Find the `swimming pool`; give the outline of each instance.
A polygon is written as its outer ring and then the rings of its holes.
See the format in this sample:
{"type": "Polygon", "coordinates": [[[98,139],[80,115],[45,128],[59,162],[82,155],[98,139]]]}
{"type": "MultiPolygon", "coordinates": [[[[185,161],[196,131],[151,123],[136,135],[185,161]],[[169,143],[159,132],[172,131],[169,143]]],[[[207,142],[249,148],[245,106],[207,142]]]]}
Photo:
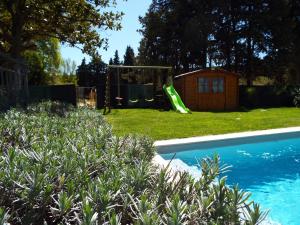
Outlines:
{"type": "Polygon", "coordinates": [[[217,154],[220,156],[222,163],[232,166],[231,171],[227,173],[229,185],[238,184],[240,188],[251,192],[253,200],[257,202],[265,209],[270,209],[269,218],[283,225],[298,225],[300,220],[300,133],[294,133],[283,135],[276,135],[265,137],[254,137],[241,140],[224,140],[216,142],[217,147],[213,147],[214,142],[199,144],[185,145],[181,145],[181,149],[185,151],[180,151],[180,146],[169,148],[169,153],[164,152],[161,156],[168,161],[174,156],[174,152],[176,152],[175,159],[179,159],[189,166],[192,172],[197,164],[196,159],[200,159],[217,154]]]}

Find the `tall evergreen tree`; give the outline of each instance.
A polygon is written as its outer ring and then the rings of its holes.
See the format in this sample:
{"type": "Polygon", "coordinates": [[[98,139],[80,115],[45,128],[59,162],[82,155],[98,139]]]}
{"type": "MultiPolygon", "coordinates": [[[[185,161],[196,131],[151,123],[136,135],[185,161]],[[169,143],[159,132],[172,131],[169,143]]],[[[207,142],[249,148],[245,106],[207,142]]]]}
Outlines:
{"type": "Polygon", "coordinates": [[[295,0],[284,1],[286,0],[280,0],[276,1],[270,1],[270,8],[269,17],[266,21],[270,30],[270,40],[271,46],[268,50],[268,53],[265,58],[266,69],[266,73],[273,77],[277,83],[281,83],[284,81],[284,77],[287,77],[289,81],[288,82],[292,84],[300,83],[300,46],[300,17],[299,19],[300,11],[300,1],[295,0]]]}
{"type": "Polygon", "coordinates": [[[207,60],[208,38],[210,34],[212,26],[211,11],[212,3],[207,0],[195,1],[197,0],[185,1],[166,0],[164,1],[153,1],[145,17],[139,19],[142,24],[141,32],[144,38],[142,39],[139,50],[139,59],[146,62],[148,64],[168,64],[173,66],[178,73],[205,67],[207,66],[207,60]]]}
{"type": "Polygon", "coordinates": [[[135,57],[134,50],[129,46],[127,46],[124,57],[124,63],[122,64],[127,65],[131,66],[135,64],[135,57]]]}
{"type": "Polygon", "coordinates": [[[121,64],[120,61],[118,50],[116,50],[114,55],[113,62],[114,65],[120,65],[121,64]]]}
{"type": "Polygon", "coordinates": [[[99,80],[106,74],[107,70],[107,64],[106,64],[98,57],[93,57],[90,63],[86,64],[86,62],[84,58],[81,64],[78,68],[76,72],[78,79],[78,85],[81,86],[89,87],[96,86],[99,84],[99,80]]]}
{"type": "Polygon", "coordinates": [[[175,68],[176,74],[209,66],[216,66],[241,73],[246,79],[250,86],[256,75],[267,74],[282,82],[283,75],[292,74],[300,79],[299,62],[300,54],[299,17],[300,0],[280,0],[276,1],[266,0],[191,0],[187,1],[167,0],[153,0],[145,16],[140,18],[142,26],[141,33],[143,37],[140,43],[138,58],[143,64],[169,64],[175,68]]]}
{"type": "Polygon", "coordinates": [[[89,86],[88,83],[88,79],[89,81],[88,77],[89,73],[88,65],[86,63],[86,59],[84,58],[81,63],[81,65],[79,65],[76,72],[78,83],[79,86],[89,86]]]}

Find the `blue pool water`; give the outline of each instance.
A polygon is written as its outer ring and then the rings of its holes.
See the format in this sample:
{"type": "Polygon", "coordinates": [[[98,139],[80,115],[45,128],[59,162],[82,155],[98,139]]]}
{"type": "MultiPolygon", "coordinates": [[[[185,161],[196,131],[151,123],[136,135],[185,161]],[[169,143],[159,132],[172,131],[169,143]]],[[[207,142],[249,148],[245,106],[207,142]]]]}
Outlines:
{"type": "MultiPolygon", "coordinates": [[[[251,192],[253,200],[259,203],[265,209],[270,209],[269,217],[272,221],[276,221],[283,225],[300,225],[300,138],[292,138],[283,140],[276,140],[265,142],[219,147],[215,149],[195,149],[187,151],[177,152],[175,158],[181,160],[189,166],[197,166],[197,160],[216,154],[220,156],[222,164],[232,165],[231,171],[226,174],[230,185],[238,184],[240,188],[251,192]]],[[[167,154],[160,154],[163,158],[169,160],[174,156],[174,152],[167,154]]]]}

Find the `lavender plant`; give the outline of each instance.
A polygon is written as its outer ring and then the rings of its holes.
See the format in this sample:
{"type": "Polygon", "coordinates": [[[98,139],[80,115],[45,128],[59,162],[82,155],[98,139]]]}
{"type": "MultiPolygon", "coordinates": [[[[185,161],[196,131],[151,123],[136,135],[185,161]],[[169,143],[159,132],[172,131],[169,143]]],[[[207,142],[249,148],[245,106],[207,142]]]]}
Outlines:
{"type": "Polygon", "coordinates": [[[152,141],[144,137],[115,137],[101,114],[96,111],[84,109],[77,109],[57,103],[48,102],[30,107],[24,111],[14,109],[0,116],[0,225],[7,224],[19,225],[24,224],[82,224],[86,225],[105,224],[175,224],[258,224],[265,218],[266,214],[260,210],[259,206],[251,202],[247,193],[227,186],[225,178],[218,179],[226,167],[219,166],[219,158],[201,160],[202,176],[197,180],[193,179],[189,174],[180,172],[171,173],[169,168],[160,169],[155,167],[151,162],[155,152],[152,141]]]}

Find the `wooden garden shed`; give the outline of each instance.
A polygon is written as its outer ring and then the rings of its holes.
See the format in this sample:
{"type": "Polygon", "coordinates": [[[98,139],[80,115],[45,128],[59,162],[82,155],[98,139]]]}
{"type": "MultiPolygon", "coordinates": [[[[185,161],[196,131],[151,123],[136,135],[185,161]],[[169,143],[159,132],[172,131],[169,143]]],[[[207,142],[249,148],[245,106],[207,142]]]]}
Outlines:
{"type": "Polygon", "coordinates": [[[183,74],[176,76],[174,81],[174,85],[177,91],[181,97],[186,106],[192,110],[196,111],[215,110],[233,110],[238,107],[239,95],[239,78],[238,74],[219,69],[215,70],[206,69],[204,70],[199,70],[183,74]]]}

